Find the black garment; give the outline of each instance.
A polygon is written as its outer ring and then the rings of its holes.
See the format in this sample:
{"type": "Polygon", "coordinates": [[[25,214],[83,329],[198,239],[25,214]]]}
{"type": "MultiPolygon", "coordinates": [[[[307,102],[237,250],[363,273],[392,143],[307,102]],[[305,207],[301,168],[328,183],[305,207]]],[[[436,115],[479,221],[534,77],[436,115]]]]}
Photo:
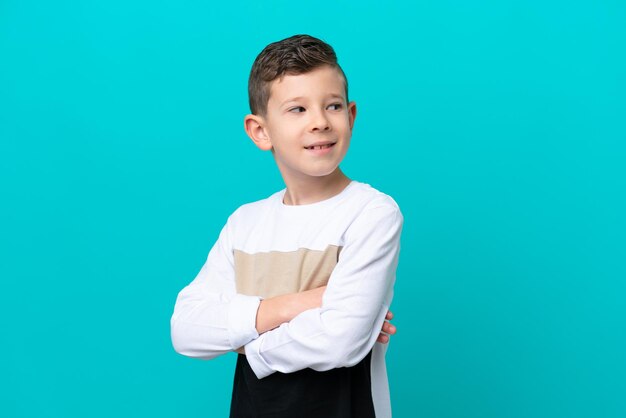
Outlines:
{"type": "Polygon", "coordinates": [[[230,418],[375,418],[371,389],[371,378],[370,371],[371,351],[361,362],[352,367],[334,369],[323,372],[306,369],[287,374],[276,372],[262,379],[258,379],[249,365],[245,355],[239,354],[236,365],[231,403],[230,418]]]}

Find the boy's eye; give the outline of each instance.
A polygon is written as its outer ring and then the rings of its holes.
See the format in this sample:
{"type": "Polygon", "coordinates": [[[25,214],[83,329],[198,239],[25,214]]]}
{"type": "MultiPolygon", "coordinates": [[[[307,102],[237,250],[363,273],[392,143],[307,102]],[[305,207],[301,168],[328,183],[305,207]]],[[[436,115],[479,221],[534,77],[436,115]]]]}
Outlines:
{"type": "Polygon", "coordinates": [[[300,113],[305,111],[304,107],[300,106],[296,106],[296,107],[291,108],[290,107],[289,112],[296,113],[300,113]]]}
{"type": "Polygon", "coordinates": [[[342,108],[342,104],[340,103],[334,103],[330,105],[329,104],[329,109],[334,110],[340,110],[342,108]]]}

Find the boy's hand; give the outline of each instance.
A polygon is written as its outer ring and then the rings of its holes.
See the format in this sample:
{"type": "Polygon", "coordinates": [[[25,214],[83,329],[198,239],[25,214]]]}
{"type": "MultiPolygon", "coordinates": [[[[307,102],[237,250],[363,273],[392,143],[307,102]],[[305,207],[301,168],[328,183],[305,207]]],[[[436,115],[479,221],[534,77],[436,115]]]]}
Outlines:
{"type": "Polygon", "coordinates": [[[388,311],[380,333],[376,341],[384,344],[389,342],[390,336],[395,334],[397,331],[396,327],[389,322],[389,321],[393,319],[393,313],[390,311],[388,311]]]}

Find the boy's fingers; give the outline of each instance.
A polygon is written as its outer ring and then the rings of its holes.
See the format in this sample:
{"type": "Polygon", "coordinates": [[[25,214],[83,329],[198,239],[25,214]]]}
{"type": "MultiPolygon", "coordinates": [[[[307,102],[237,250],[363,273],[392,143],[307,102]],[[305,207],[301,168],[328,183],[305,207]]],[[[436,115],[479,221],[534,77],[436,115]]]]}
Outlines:
{"type": "Polygon", "coordinates": [[[389,310],[386,315],[385,320],[381,328],[381,331],[377,339],[377,342],[385,344],[390,341],[390,336],[395,334],[397,332],[397,328],[388,321],[393,319],[393,313],[389,310]]]}
{"type": "Polygon", "coordinates": [[[397,328],[393,325],[386,321],[385,321],[383,325],[382,330],[384,333],[393,335],[394,334],[397,332],[397,328]]]}

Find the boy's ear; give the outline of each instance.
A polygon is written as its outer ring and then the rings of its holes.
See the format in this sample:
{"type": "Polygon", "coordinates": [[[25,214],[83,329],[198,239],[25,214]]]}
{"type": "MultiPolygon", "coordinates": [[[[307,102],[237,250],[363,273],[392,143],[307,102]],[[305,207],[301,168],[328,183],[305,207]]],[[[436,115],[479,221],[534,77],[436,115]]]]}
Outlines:
{"type": "Polygon", "coordinates": [[[355,119],[357,114],[357,110],[356,103],[353,101],[349,103],[348,104],[349,122],[350,130],[352,130],[354,125],[355,119]]]}
{"type": "Polygon", "coordinates": [[[272,149],[272,145],[269,137],[266,132],[265,127],[265,122],[263,118],[257,115],[251,114],[247,114],[244,119],[244,128],[247,134],[257,147],[262,150],[267,151],[272,149]]]}

